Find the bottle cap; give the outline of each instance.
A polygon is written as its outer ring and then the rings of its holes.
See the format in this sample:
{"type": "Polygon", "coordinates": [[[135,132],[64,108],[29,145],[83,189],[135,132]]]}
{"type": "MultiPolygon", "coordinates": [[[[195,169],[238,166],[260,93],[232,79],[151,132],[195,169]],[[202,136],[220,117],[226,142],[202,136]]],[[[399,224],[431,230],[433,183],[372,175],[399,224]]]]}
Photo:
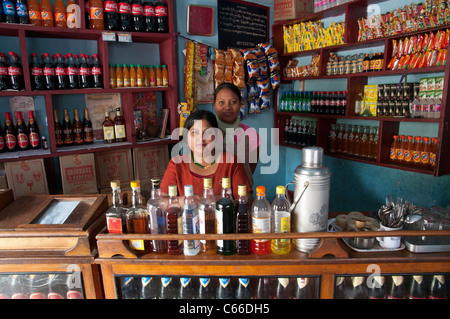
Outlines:
{"type": "Polygon", "coordinates": [[[241,196],[246,196],[247,194],[247,189],[246,185],[238,185],[238,195],[241,196]]]}
{"type": "Polygon", "coordinates": [[[140,187],[140,181],[138,180],[134,180],[133,182],[132,180],[130,184],[132,188],[135,188],[140,187]]]}
{"type": "Polygon", "coordinates": [[[260,186],[256,187],[256,192],[257,196],[264,196],[265,194],[265,187],[263,186],[260,186]]]}
{"type": "Polygon", "coordinates": [[[118,180],[114,180],[110,182],[111,189],[112,188],[116,188],[120,187],[120,181],[118,180]]]}
{"type": "Polygon", "coordinates": [[[169,195],[169,196],[173,197],[171,196],[177,196],[177,186],[175,185],[169,185],[168,189],[169,195]]]}
{"type": "Polygon", "coordinates": [[[184,188],[185,196],[188,197],[192,196],[194,195],[193,190],[193,186],[191,185],[185,185],[184,188]]]}
{"type": "Polygon", "coordinates": [[[222,180],[222,187],[225,188],[230,188],[231,186],[231,179],[228,177],[223,177],[222,180]]]}
{"type": "Polygon", "coordinates": [[[276,189],[276,194],[285,194],[285,187],[283,186],[277,186],[276,189]]]}
{"type": "Polygon", "coordinates": [[[203,181],[203,185],[205,189],[208,188],[212,188],[212,178],[208,177],[206,178],[204,178],[203,181]]]}
{"type": "Polygon", "coordinates": [[[159,189],[160,187],[160,182],[161,182],[160,178],[152,178],[151,181],[153,189],[157,189],[155,188],[159,189]]]}
{"type": "Polygon", "coordinates": [[[421,137],[420,136],[416,136],[414,137],[415,141],[420,142],[421,141],[421,137]]]}

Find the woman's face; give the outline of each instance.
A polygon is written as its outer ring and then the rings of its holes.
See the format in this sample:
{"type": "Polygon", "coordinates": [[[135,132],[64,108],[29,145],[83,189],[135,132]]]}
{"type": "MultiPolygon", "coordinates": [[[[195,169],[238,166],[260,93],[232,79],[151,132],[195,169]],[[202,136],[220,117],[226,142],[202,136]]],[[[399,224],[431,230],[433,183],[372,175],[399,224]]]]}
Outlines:
{"type": "Polygon", "coordinates": [[[215,136],[210,134],[205,134],[206,130],[212,127],[206,119],[199,120],[195,120],[193,125],[190,129],[188,135],[188,144],[190,148],[194,153],[194,157],[198,163],[200,159],[206,155],[212,152],[211,145],[205,152],[205,149],[210,143],[214,141],[215,136]]]}
{"type": "Polygon", "coordinates": [[[240,108],[241,106],[239,101],[239,97],[228,88],[224,88],[218,92],[216,96],[216,100],[214,104],[214,108],[219,119],[224,122],[228,124],[233,124],[236,120],[239,115],[240,108]]]}

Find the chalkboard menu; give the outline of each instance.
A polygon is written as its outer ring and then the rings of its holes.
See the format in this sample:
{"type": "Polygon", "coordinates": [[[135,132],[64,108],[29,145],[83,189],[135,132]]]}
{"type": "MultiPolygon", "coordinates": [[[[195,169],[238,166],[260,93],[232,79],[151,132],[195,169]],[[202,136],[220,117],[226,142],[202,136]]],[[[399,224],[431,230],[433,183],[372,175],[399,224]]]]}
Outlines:
{"type": "Polygon", "coordinates": [[[268,28],[269,24],[269,8],[264,6],[248,2],[237,0],[218,0],[218,31],[219,49],[225,50],[229,48],[248,48],[255,47],[257,44],[267,42],[269,38],[268,28]]]}

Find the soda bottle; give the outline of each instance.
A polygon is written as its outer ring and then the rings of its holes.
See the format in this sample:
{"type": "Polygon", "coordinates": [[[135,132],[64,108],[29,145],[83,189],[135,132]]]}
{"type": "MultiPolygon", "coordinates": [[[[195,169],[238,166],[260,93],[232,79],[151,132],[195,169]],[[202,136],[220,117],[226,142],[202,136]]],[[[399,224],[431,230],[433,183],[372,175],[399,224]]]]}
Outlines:
{"type": "Polygon", "coordinates": [[[9,284],[10,280],[10,275],[1,275],[0,278],[0,299],[11,299],[11,293],[9,284]]]}
{"type": "MultiPolygon", "coordinates": [[[[130,185],[132,189],[132,203],[131,208],[127,210],[126,215],[126,223],[127,233],[136,234],[149,234],[148,223],[148,214],[146,206],[143,205],[141,197],[140,186],[140,180],[130,181],[130,185]]],[[[146,240],[130,240],[129,243],[131,248],[138,252],[140,254],[144,254],[150,252],[150,241],[146,240]]]]}
{"type": "Polygon", "coordinates": [[[79,87],[79,70],[76,66],[73,57],[72,53],[67,53],[68,58],[67,71],[69,86],[70,89],[78,89],[79,87]]]}
{"type": "Polygon", "coordinates": [[[118,1],[116,0],[105,0],[104,3],[104,19],[105,29],[108,30],[119,30],[119,10],[118,1]]]}
{"type": "Polygon", "coordinates": [[[219,278],[219,284],[217,287],[216,294],[216,298],[219,299],[234,299],[235,297],[234,290],[231,283],[231,279],[229,278],[219,278]]]}
{"type": "Polygon", "coordinates": [[[400,135],[399,138],[395,152],[396,152],[396,158],[397,162],[403,162],[404,160],[404,149],[406,144],[405,141],[405,137],[404,135],[400,135]]]}
{"type": "Polygon", "coordinates": [[[144,277],[141,277],[141,284],[140,299],[157,299],[158,295],[158,291],[157,282],[153,277],[142,276],[144,277]]]}
{"type": "MultiPolygon", "coordinates": [[[[251,233],[250,213],[249,212],[247,192],[246,185],[238,185],[238,193],[236,213],[236,233],[251,233]]],[[[236,240],[236,250],[237,254],[242,255],[246,255],[250,254],[250,240],[236,240]]]]}
{"type": "Polygon", "coordinates": [[[157,86],[156,85],[156,75],[155,70],[153,65],[150,65],[149,68],[149,82],[151,87],[157,86]]]}
{"type": "MultiPolygon", "coordinates": [[[[216,233],[219,234],[233,233],[236,231],[235,224],[235,215],[233,199],[232,194],[231,183],[231,179],[228,177],[222,177],[222,192],[221,197],[216,203],[215,217],[216,221],[216,233]]],[[[217,252],[222,255],[231,255],[235,253],[235,241],[231,240],[217,240],[217,252]]]]}
{"type": "Polygon", "coordinates": [[[215,289],[212,282],[211,278],[199,278],[199,282],[198,297],[197,299],[214,299],[215,297],[215,289]]]}
{"type": "Polygon", "coordinates": [[[437,145],[438,141],[437,138],[431,138],[430,151],[430,165],[433,169],[436,165],[437,149],[437,145]]]}
{"type": "Polygon", "coordinates": [[[136,86],[139,87],[144,87],[144,74],[142,68],[140,64],[137,64],[136,67],[136,86]]]}
{"type": "MultiPolygon", "coordinates": [[[[200,234],[215,234],[215,199],[214,192],[212,186],[212,177],[208,177],[203,179],[203,188],[204,186],[203,196],[198,205],[200,234]]],[[[216,253],[217,250],[216,246],[216,242],[213,240],[200,240],[200,248],[202,252],[212,253],[216,253]]]]}
{"type": "MultiPolygon", "coordinates": [[[[183,234],[199,234],[199,214],[197,206],[195,202],[193,190],[193,185],[184,185],[185,196],[185,200],[184,204],[182,208],[182,216],[183,234]]],[[[184,255],[196,255],[200,251],[199,240],[184,240],[184,255]]]]}
{"type": "Polygon", "coordinates": [[[41,0],[40,3],[41,20],[42,26],[51,27],[55,26],[54,25],[53,13],[51,5],[49,1],[50,0],[41,0]]]}
{"type": "Polygon", "coordinates": [[[109,84],[110,88],[116,88],[117,86],[117,81],[115,72],[115,68],[113,64],[109,64],[109,84]]]}
{"type": "Polygon", "coordinates": [[[131,11],[132,9],[133,27],[133,31],[139,32],[145,30],[144,21],[144,8],[141,1],[139,0],[132,0],[131,11]]]}
{"type": "Polygon", "coordinates": [[[46,89],[49,90],[53,90],[57,89],[57,81],[55,73],[55,69],[51,61],[48,53],[44,53],[42,56],[43,64],[43,74],[45,79],[46,85],[46,89]]]}
{"type": "Polygon", "coordinates": [[[10,79],[11,87],[11,89],[16,90],[23,90],[24,88],[24,80],[23,76],[22,67],[19,61],[19,59],[16,53],[14,52],[9,52],[9,60],[10,58],[8,69],[8,75],[10,79]]]}
{"type": "Polygon", "coordinates": [[[430,299],[447,299],[447,289],[444,275],[434,275],[432,281],[430,289],[429,298],[430,299]]]}
{"type": "Polygon", "coordinates": [[[29,295],[29,299],[47,299],[49,292],[49,276],[47,275],[36,274],[32,274],[28,276],[28,283],[29,291],[28,289],[29,295]]]}
{"type": "Polygon", "coordinates": [[[74,0],[68,0],[67,3],[65,15],[66,15],[66,23],[67,27],[71,28],[75,28],[78,22],[77,20],[77,16],[75,8],[71,6],[76,4],[74,0]]]}
{"type": "Polygon", "coordinates": [[[80,273],[72,273],[74,274],[69,274],[67,277],[66,284],[67,290],[66,299],[82,299],[84,298],[82,289],[81,288],[81,277],[80,273]]]}
{"type": "Polygon", "coordinates": [[[375,275],[377,276],[370,276],[367,278],[367,282],[366,282],[369,299],[386,299],[385,277],[383,276],[375,275]],[[372,280],[371,282],[368,280],[372,280]]]}
{"type": "Polygon", "coordinates": [[[29,113],[29,121],[28,126],[29,140],[30,148],[33,149],[37,149],[41,148],[40,141],[39,129],[34,117],[34,112],[30,110],[29,113]]]}
{"type": "Polygon", "coordinates": [[[288,278],[283,278],[279,277],[281,278],[277,278],[277,286],[275,292],[275,299],[291,299],[293,298],[293,294],[292,287],[290,284],[290,279],[288,278]]]}
{"type": "Polygon", "coordinates": [[[129,69],[129,75],[130,87],[136,87],[137,85],[136,86],[137,81],[136,70],[134,66],[134,64],[130,64],[129,69]]]}
{"type": "Polygon", "coordinates": [[[427,168],[429,167],[429,154],[430,148],[429,137],[423,137],[422,140],[422,146],[421,153],[420,158],[421,156],[420,163],[421,161],[421,166],[427,168]]]}
{"type": "Polygon", "coordinates": [[[130,0],[119,0],[119,14],[120,26],[122,31],[131,31],[132,29],[132,10],[130,0]]]}
{"type": "Polygon", "coordinates": [[[16,12],[18,23],[23,24],[29,24],[28,10],[27,5],[27,0],[16,0],[16,12]]]}
{"type": "Polygon", "coordinates": [[[55,27],[66,28],[67,28],[66,11],[66,9],[63,0],[55,0],[54,7],[54,23],[55,27]]]}
{"type": "Polygon", "coordinates": [[[168,74],[167,67],[166,65],[162,65],[161,73],[162,81],[162,86],[167,87],[168,85],[168,74]]]}
{"type": "Polygon", "coordinates": [[[58,89],[60,89],[65,90],[69,88],[69,79],[67,73],[67,68],[63,62],[63,61],[61,57],[61,53],[57,53],[56,56],[56,63],[55,72],[57,80],[57,85],[58,89]]]}
{"type": "MultiPolygon", "coordinates": [[[[170,185],[168,190],[169,192],[169,199],[168,204],[165,215],[166,219],[166,234],[178,234],[180,229],[182,229],[182,223],[181,208],[178,201],[177,196],[177,185],[170,185]]],[[[181,254],[182,248],[182,240],[168,240],[167,244],[167,248],[168,254],[173,255],[177,255],[181,254]]]]}
{"type": "Polygon", "coordinates": [[[72,123],[73,133],[73,139],[74,145],[81,145],[84,143],[83,140],[83,129],[79,114],[79,112],[77,108],[75,108],[74,111],[74,118],[72,123]]]}
{"type": "Polygon", "coordinates": [[[177,292],[177,288],[175,282],[172,277],[161,277],[161,284],[159,296],[159,299],[177,299],[178,295],[177,292]]]}
{"type": "Polygon", "coordinates": [[[411,164],[412,160],[413,144],[413,137],[409,135],[407,137],[407,141],[404,154],[404,160],[407,164],[411,164]]]}
{"type": "Polygon", "coordinates": [[[404,282],[404,277],[402,276],[392,276],[392,279],[391,286],[387,295],[387,299],[406,299],[406,290],[404,282]]]}
{"type": "Polygon", "coordinates": [[[411,280],[410,287],[409,285],[408,299],[427,299],[427,293],[423,276],[419,275],[414,275],[411,280]]]}
{"type": "Polygon", "coordinates": [[[235,291],[235,299],[253,299],[253,289],[249,278],[239,278],[238,281],[238,285],[235,291]]]}
{"type": "Polygon", "coordinates": [[[6,150],[11,152],[13,151],[17,151],[18,145],[17,146],[16,132],[15,128],[12,122],[11,117],[9,112],[5,112],[5,128],[4,126],[5,140],[6,150]]]}
{"type": "Polygon", "coordinates": [[[28,295],[26,293],[24,289],[24,284],[22,281],[22,275],[10,275],[9,279],[10,279],[9,285],[10,289],[11,299],[28,299],[28,295]]]}
{"type": "Polygon", "coordinates": [[[92,63],[91,72],[93,76],[93,87],[96,88],[102,88],[103,86],[103,84],[102,69],[98,59],[98,55],[97,54],[93,54],[92,57],[92,63]]]}
{"type": "MultiPolygon", "coordinates": [[[[276,191],[276,197],[272,203],[272,228],[274,233],[290,233],[291,225],[291,218],[289,210],[289,203],[285,195],[285,188],[282,186],[277,186],[276,191]]],[[[271,244],[271,248],[272,252],[279,254],[285,254],[289,252],[291,248],[291,240],[287,238],[285,239],[272,239],[271,244]]]]}
{"type": "Polygon", "coordinates": [[[65,275],[55,274],[50,274],[49,277],[49,285],[48,283],[49,289],[47,299],[65,299],[65,298],[67,294],[67,288],[65,275]]]}
{"type": "Polygon", "coordinates": [[[14,0],[3,0],[3,11],[5,18],[5,22],[8,23],[17,23],[16,9],[15,2],[14,0]]]}
{"type": "Polygon", "coordinates": [[[10,79],[8,75],[8,69],[6,59],[6,55],[2,52],[0,52],[0,91],[5,90],[10,88],[10,79]]]}
{"type": "MultiPolygon", "coordinates": [[[[252,231],[254,234],[263,233],[271,233],[271,217],[272,213],[270,204],[265,197],[265,186],[258,186],[256,190],[257,199],[253,201],[251,209],[252,221],[252,231]]],[[[270,252],[270,239],[256,239],[251,242],[252,247],[252,251],[257,254],[266,254],[270,252]]]]}
{"type": "Polygon", "coordinates": [[[110,184],[112,191],[112,203],[111,207],[107,210],[105,214],[106,218],[106,224],[108,233],[126,233],[126,225],[125,214],[126,210],[123,206],[121,195],[120,180],[112,180],[110,184]]]}
{"type": "Polygon", "coordinates": [[[367,299],[368,297],[366,289],[366,285],[364,283],[364,277],[360,276],[355,276],[351,278],[352,285],[348,292],[347,299],[367,299]]]}
{"type": "Polygon", "coordinates": [[[421,156],[422,142],[422,138],[419,136],[415,136],[414,139],[414,148],[412,154],[412,160],[413,164],[418,166],[419,165],[421,164],[421,156]]]}
{"type": "Polygon", "coordinates": [[[60,122],[58,117],[57,110],[55,109],[53,110],[54,116],[54,126],[55,132],[56,146],[59,147],[64,146],[64,142],[63,135],[62,126],[60,122]]]}
{"type": "Polygon", "coordinates": [[[25,124],[20,111],[18,111],[17,114],[17,123],[16,127],[17,139],[18,149],[21,150],[28,150],[29,147],[28,132],[26,124],[25,124]]]}
{"type": "Polygon", "coordinates": [[[156,82],[156,86],[162,86],[162,76],[161,67],[160,65],[156,65],[155,70],[155,76],[156,82]]]}
{"type": "Polygon", "coordinates": [[[123,79],[123,75],[122,68],[120,64],[116,64],[115,72],[116,78],[117,87],[119,88],[124,86],[123,79]]]}
{"type": "Polygon", "coordinates": [[[89,14],[90,12],[89,21],[90,29],[103,30],[104,30],[103,4],[101,0],[89,0],[89,14]]]}
{"type": "Polygon", "coordinates": [[[62,132],[63,142],[65,146],[71,146],[74,144],[73,139],[73,130],[68,111],[67,109],[64,109],[64,114],[62,128],[62,132]]]}
{"type": "Polygon", "coordinates": [[[31,86],[32,90],[45,90],[46,85],[42,67],[38,61],[37,54],[38,53],[34,52],[30,54],[30,60],[31,62],[29,68],[30,66],[31,82],[31,86]]]}
{"type": "Polygon", "coordinates": [[[88,29],[90,28],[90,9],[89,0],[84,0],[84,5],[85,23],[85,28],[88,29]]]}
{"type": "Polygon", "coordinates": [[[168,11],[167,4],[163,1],[157,1],[155,5],[155,12],[157,27],[157,32],[167,33],[168,31],[168,11]]]}
{"type": "Polygon", "coordinates": [[[311,286],[308,278],[306,277],[298,277],[296,281],[297,285],[296,284],[295,295],[295,299],[313,299],[313,295],[311,286]]]}
{"type": "Polygon", "coordinates": [[[93,139],[93,130],[92,123],[90,119],[89,113],[87,108],[85,108],[84,111],[84,116],[82,125],[83,127],[83,140],[84,144],[93,144],[94,140],[93,139]]]}
{"type": "MultiPolygon", "coordinates": [[[[147,202],[147,208],[149,215],[149,225],[151,234],[164,234],[166,230],[166,222],[164,214],[165,209],[163,201],[161,197],[160,184],[160,178],[152,178],[151,181],[152,185],[151,196],[147,202]]],[[[166,241],[162,240],[154,240],[152,243],[153,252],[158,253],[163,253],[167,251],[166,241]]]]}
{"type": "Polygon", "coordinates": [[[125,64],[124,63],[122,68],[123,78],[123,86],[126,87],[130,87],[130,74],[128,66],[125,64]]]}
{"type": "Polygon", "coordinates": [[[156,19],[155,8],[154,3],[150,0],[144,0],[144,6],[145,26],[145,31],[148,32],[156,32],[157,30],[156,23],[156,19]]]}
{"type": "Polygon", "coordinates": [[[255,294],[255,299],[271,299],[273,298],[272,291],[271,283],[269,278],[265,277],[260,277],[258,280],[257,286],[255,294]]]}
{"type": "Polygon", "coordinates": [[[81,79],[81,88],[89,88],[91,87],[90,78],[90,68],[87,62],[85,54],[81,54],[80,57],[81,57],[81,61],[79,70],[81,79]]]}
{"type": "Polygon", "coordinates": [[[197,295],[197,290],[191,277],[180,277],[179,295],[179,299],[196,299],[197,295]]]}
{"type": "Polygon", "coordinates": [[[92,88],[94,87],[94,84],[92,70],[92,62],[89,55],[85,54],[85,58],[87,65],[88,71],[88,75],[87,80],[88,78],[89,87],[92,88]]]}

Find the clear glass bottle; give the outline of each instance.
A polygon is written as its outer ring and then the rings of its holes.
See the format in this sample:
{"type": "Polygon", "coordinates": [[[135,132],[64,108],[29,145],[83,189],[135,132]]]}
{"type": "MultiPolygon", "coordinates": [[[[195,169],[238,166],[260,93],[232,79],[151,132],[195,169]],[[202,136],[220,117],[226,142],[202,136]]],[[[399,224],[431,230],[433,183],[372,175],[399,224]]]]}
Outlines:
{"type": "MultiPolygon", "coordinates": [[[[160,183],[160,178],[152,178],[151,181],[152,185],[151,196],[147,203],[147,208],[149,215],[149,228],[151,234],[164,234],[166,231],[165,207],[163,199],[161,198],[160,183]]],[[[152,240],[152,251],[156,253],[163,253],[167,251],[166,241],[162,240],[152,240]]]]}
{"type": "Polygon", "coordinates": [[[112,206],[107,210],[106,214],[106,222],[108,233],[126,233],[125,209],[123,206],[121,195],[120,180],[114,180],[110,182],[112,190],[112,206]]]}
{"type": "MultiPolygon", "coordinates": [[[[248,202],[247,190],[246,185],[238,185],[238,193],[236,213],[236,233],[251,233],[251,221],[250,223],[251,216],[249,211],[248,202]]],[[[250,254],[250,240],[236,240],[236,250],[237,254],[242,255],[246,255],[250,254]]]]}
{"type": "MultiPolygon", "coordinates": [[[[252,219],[252,232],[256,234],[257,233],[271,233],[271,206],[265,197],[265,186],[259,186],[255,188],[257,197],[255,201],[253,201],[251,209],[252,219]]],[[[266,254],[270,252],[270,239],[258,239],[256,240],[252,240],[251,244],[253,252],[257,254],[266,254]]]]}
{"type": "MultiPolygon", "coordinates": [[[[177,185],[169,185],[168,189],[169,193],[169,198],[167,207],[165,215],[166,221],[166,234],[182,234],[182,223],[181,208],[177,196],[177,185]]],[[[167,240],[167,250],[168,254],[173,255],[180,255],[182,251],[182,240],[167,240]]]]}
{"type": "MultiPolygon", "coordinates": [[[[185,199],[184,204],[182,210],[182,214],[183,234],[199,234],[199,215],[197,206],[194,199],[193,186],[191,185],[184,185],[185,195],[185,199]]],[[[199,240],[184,240],[183,249],[184,255],[195,255],[199,253],[200,249],[199,240]]]]}
{"type": "MultiPolygon", "coordinates": [[[[232,198],[231,179],[228,177],[222,177],[222,196],[216,203],[216,209],[215,213],[216,223],[216,233],[218,234],[235,233],[235,217],[233,197],[232,198]]],[[[222,255],[231,255],[235,253],[235,240],[217,240],[217,252],[222,255]]]]}
{"type": "MultiPolygon", "coordinates": [[[[198,207],[199,216],[200,234],[215,234],[215,199],[214,192],[212,186],[212,178],[208,177],[203,179],[204,190],[202,199],[200,201],[198,207]]],[[[200,240],[200,248],[202,252],[207,253],[216,253],[217,251],[216,242],[213,240],[200,240]]]]}
{"type": "MultiPolygon", "coordinates": [[[[140,190],[140,180],[135,180],[130,183],[132,190],[132,206],[128,210],[126,214],[127,233],[136,234],[149,234],[148,223],[148,213],[146,208],[142,202],[140,190]]],[[[150,240],[130,240],[129,242],[131,247],[139,253],[144,254],[150,252],[150,240]]]]}
{"type": "MultiPolygon", "coordinates": [[[[272,231],[275,233],[290,233],[291,227],[291,215],[289,209],[290,205],[285,195],[285,186],[276,186],[276,196],[272,203],[272,231]]],[[[272,239],[271,244],[271,249],[273,253],[280,254],[285,254],[291,251],[291,240],[288,238],[285,239],[272,239]]]]}

